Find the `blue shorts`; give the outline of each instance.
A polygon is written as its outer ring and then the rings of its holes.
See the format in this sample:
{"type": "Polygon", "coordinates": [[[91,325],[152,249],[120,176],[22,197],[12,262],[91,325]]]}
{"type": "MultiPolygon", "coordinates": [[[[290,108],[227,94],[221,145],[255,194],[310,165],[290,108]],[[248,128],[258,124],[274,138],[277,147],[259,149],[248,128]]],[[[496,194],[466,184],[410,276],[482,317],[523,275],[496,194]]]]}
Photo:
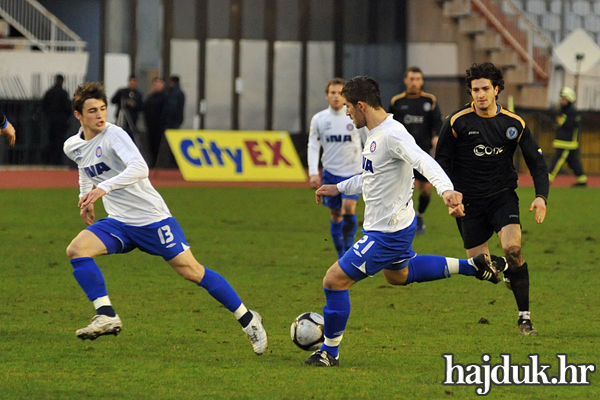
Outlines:
{"type": "MultiPolygon", "coordinates": [[[[331,209],[341,209],[342,205],[342,199],[351,199],[359,202],[359,195],[351,195],[341,194],[336,196],[323,196],[323,205],[331,209]]],[[[322,176],[322,184],[336,184],[350,178],[352,177],[342,177],[334,175],[323,169],[322,176]]]]}
{"type": "Polygon", "coordinates": [[[126,253],[138,248],[143,251],[152,255],[162,256],[167,261],[169,261],[189,248],[183,231],[175,218],[170,217],[161,221],[144,226],[134,226],[125,224],[112,218],[103,218],[85,228],[96,235],[105,245],[109,254],[122,253],[126,253]]]}
{"type": "Polygon", "coordinates": [[[388,233],[373,231],[363,231],[364,236],[353,245],[338,261],[341,268],[351,279],[358,281],[374,275],[383,269],[394,270],[399,270],[405,268],[410,260],[416,256],[416,252],[412,248],[412,242],[414,238],[416,230],[416,217],[410,226],[402,230],[396,232],[388,233]]]}

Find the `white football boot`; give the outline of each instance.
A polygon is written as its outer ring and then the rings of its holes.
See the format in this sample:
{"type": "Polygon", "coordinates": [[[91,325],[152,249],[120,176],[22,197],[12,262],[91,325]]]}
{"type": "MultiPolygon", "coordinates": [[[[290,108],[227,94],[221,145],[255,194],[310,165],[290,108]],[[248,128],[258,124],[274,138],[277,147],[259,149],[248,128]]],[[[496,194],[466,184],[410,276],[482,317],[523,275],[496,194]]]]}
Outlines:
{"type": "Polygon", "coordinates": [[[253,316],[251,321],[243,330],[247,335],[252,344],[254,352],[258,355],[262,355],[268,346],[267,339],[267,334],[263,326],[262,321],[262,316],[258,312],[250,310],[253,316]]]}
{"type": "Polygon", "coordinates": [[[111,317],[104,315],[95,315],[88,326],[76,331],[76,336],[83,340],[88,339],[93,340],[100,336],[105,335],[112,334],[116,336],[122,329],[122,322],[118,315],[111,317]]]}

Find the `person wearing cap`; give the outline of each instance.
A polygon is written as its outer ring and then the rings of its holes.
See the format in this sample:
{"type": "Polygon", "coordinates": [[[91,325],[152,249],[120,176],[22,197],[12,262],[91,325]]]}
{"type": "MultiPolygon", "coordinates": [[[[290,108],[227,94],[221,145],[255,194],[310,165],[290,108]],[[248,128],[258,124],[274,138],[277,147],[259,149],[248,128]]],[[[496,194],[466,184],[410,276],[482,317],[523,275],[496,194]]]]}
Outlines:
{"type": "Polygon", "coordinates": [[[587,177],[584,172],[579,156],[580,155],[578,138],[580,119],[574,104],[577,98],[574,90],[569,87],[563,87],[560,93],[559,114],[556,121],[557,125],[555,139],[552,144],[555,149],[555,153],[552,159],[549,169],[549,179],[551,184],[556,177],[565,163],[572,169],[576,177],[576,183],[572,186],[579,187],[587,187],[587,177]]]}

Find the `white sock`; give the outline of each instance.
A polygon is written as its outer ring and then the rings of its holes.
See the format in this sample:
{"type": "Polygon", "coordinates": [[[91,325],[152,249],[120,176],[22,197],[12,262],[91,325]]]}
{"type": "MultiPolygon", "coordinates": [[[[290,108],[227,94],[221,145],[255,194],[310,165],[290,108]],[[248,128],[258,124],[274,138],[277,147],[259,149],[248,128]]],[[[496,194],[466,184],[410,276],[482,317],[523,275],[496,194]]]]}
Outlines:
{"type": "Polygon", "coordinates": [[[459,273],[459,260],[455,258],[450,258],[446,257],[447,268],[450,275],[454,275],[459,273]]]}
{"type": "Polygon", "coordinates": [[[530,320],[530,311],[520,311],[519,314],[519,318],[522,319],[530,320]]]}
{"type": "Polygon", "coordinates": [[[248,312],[248,310],[244,304],[242,303],[234,312],[234,314],[235,318],[239,320],[240,318],[248,312]]]}
{"type": "Polygon", "coordinates": [[[340,335],[340,336],[333,338],[324,337],[324,343],[326,346],[333,347],[338,347],[342,341],[343,335],[340,335]]]}
{"type": "Polygon", "coordinates": [[[103,306],[111,306],[111,304],[110,300],[108,296],[103,296],[93,300],[93,304],[95,308],[96,309],[97,309],[103,306]]]}

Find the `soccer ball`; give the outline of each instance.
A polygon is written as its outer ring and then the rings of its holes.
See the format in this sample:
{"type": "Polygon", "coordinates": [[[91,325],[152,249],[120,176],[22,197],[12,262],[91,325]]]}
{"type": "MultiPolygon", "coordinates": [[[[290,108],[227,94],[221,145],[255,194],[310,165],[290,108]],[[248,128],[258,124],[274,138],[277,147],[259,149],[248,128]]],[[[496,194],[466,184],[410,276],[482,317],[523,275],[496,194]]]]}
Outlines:
{"type": "Polygon", "coordinates": [[[318,350],[324,341],[324,319],[320,314],[312,312],[305,312],[297,317],[291,325],[290,333],[292,341],[301,349],[307,351],[313,351],[318,350]]]}

